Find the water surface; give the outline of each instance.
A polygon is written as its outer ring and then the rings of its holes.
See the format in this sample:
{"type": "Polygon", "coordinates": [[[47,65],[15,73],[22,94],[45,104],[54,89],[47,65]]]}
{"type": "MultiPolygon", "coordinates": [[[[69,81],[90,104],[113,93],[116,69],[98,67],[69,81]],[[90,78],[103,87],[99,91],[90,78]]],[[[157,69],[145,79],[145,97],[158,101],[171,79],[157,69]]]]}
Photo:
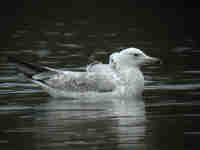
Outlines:
{"type": "Polygon", "coordinates": [[[0,148],[6,150],[21,149],[28,149],[32,150],[45,149],[52,150],[59,149],[106,149],[140,149],[161,150],[183,149],[183,132],[188,138],[195,134],[199,135],[198,128],[192,122],[197,120],[199,115],[199,94],[200,82],[199,78],[200,74],[198,57],[200,53],[193,39],[186,39],[183,41],[169,39],[166,34],[162,34],[162,27],[150,32],[146,31],[144,27],[128,19],[125,24],[121,25],[110,22],[97,22],[93,19],[75,19],[71,22],[64,19],[42,19],[33,17],[32,19],[25,18],[23,23],[18,23],[9,38],[9,45],[2,47],[0,53],[2,60],[0,63],[0,123],[0,148]],[[142,101],[134,99],[130,100],[121,99],[117,100],[83,100],[55,99],[50,97],[34,84],[20,79],[17,75],[14,65],[6,61],[6,56],[13,55],[25,61],[35,62],[57,68],[77,68],[82,69],[86,65],[95,60],[101,61],[107,63],[109,54],[127,47],[136,47],[142,49],[149,55],[161,58],[163,61],[163,65],[156,65],[143,68],[145,79],[145,89],[142,101]],[[152,36],[153,32],[157,36],[152,36]]]}

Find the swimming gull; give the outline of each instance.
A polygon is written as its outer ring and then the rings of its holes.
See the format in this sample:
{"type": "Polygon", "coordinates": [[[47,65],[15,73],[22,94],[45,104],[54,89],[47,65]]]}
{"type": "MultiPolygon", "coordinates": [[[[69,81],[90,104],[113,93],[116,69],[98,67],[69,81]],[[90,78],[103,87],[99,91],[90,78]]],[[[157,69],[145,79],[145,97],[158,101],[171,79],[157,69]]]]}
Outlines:
{"type": "Polygon", "coordinates": [[[142,73],[140,69],[142,65],[146,64],[161,61],[157,58],[151,57],[145,54],[140,50],[136,48],[128,48],[111,54],[109,60],[109,64],[93,64],[88,66],[85,72],[71,71],[65,71],[44,66],[40,66],[20,61],[14,58],[10,58],[11,61],[16,64],[17,69],[23,73],[28,79],[42,87],[50,95],[54,97],[63,97],[79,99],[82,98],[113,98],[126,97],[141,96],[144,88],[144,78],[142,73]]]}

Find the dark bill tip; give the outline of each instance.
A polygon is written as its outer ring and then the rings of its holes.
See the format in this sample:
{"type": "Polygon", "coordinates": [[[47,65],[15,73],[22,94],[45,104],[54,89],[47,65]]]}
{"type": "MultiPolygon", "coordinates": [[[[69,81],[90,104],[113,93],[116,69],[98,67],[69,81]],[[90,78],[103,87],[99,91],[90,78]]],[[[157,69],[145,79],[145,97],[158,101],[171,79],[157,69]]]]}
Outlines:
{"type": "Polygon", "coordinates": [[[162,61],[160,59],[156,58],[155,60],[155,64],[161,65],[162,63],[162,61]]]}

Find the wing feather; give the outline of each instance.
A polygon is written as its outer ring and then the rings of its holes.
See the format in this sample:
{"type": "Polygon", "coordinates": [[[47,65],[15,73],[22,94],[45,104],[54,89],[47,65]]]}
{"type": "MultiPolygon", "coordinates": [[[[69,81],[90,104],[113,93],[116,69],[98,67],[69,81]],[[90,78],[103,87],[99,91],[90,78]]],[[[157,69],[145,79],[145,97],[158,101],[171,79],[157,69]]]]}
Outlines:
{"type": "Polygon", "coordinates": [[[114,80],[113,81],[113,76],[109,74],[103,74],[95,72],[76,72],[64,71],[66,72],[61,72],[54,75],[46,80],[45,83],[49,86],[53,88],[69,91],[80,92],[96,91],[99,92],[110,92],[114,90],[116,86],[116,84],[114,80]]]}

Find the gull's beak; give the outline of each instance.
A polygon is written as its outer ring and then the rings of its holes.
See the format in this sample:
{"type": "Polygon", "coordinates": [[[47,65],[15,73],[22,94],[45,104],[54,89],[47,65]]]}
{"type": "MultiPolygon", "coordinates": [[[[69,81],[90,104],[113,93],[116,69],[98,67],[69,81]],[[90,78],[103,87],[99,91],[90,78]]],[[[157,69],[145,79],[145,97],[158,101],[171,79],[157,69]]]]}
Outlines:
{"type": "Polygon", "coordinates": [[[147,64],[153,64],[151,63],[157,64],[161,64],[163,62],[158,58],[147,56],[145,59],[144,63],[147,64]]]}

